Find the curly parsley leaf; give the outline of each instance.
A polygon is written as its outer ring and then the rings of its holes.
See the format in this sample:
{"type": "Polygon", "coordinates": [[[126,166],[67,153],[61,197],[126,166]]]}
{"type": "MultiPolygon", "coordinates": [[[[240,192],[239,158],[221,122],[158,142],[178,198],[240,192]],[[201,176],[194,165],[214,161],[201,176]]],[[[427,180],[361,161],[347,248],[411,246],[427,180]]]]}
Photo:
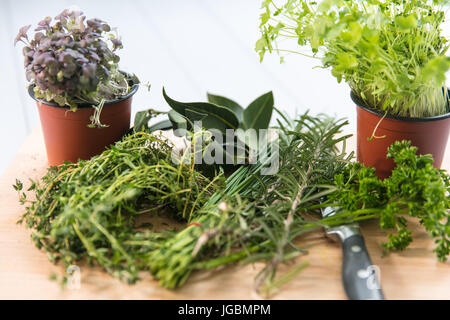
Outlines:
{"type": "Polygon", "coordinates": [[[450,217],[449,213],[450,203],[450,177],[444,170],[440,170],[433,167],[433,159],[431,155],[417,155],[417,148],[411,145],[410,141],[394,142],[388,150],[387,157],[394,160],[396,167],[389,178],[382,180],[377,177],[373,168],[368,168],[358,163],[351,164],[344,172],[335,176],[336,191],[329,196],[330,202],[338,204],[342,213],[357,215],[364,215],[368,208],[371,214],[375,212],[382,229],[396,230],[396,233],[390,233],[386,242],[382,244],[387,251],[398,250],[403,250],[413,241],[412,232],[408,228],[405,216],[411,216],[419,219],[420,223],[435,240],[436,246],[434,251],[440,261],[445,261],[450,252],[450,217]]]}

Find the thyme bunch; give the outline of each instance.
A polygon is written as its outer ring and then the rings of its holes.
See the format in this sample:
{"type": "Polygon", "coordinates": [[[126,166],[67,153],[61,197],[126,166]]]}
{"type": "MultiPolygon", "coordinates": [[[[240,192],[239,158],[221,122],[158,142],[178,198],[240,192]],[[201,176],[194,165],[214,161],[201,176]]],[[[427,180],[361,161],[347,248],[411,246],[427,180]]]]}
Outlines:
{"type": "Polygon", "coordinates": [[[159,136],[141,132],[128,136],[101,154],[87,161],[80,161],[76,164],[69,163],[56,167],[52,167],[40,182],[33,181],[28,191],[33,191],[37,199],[29,201],[23,189],[23,185],[19,180],[14,187],[19,193],[22,204],[26,204],[26,211],[19,222],[24,222],[32,231],[32,238],[36,246],[45,250],[50,260],[55,261],[62,260],[66,267],[85,259],[91,264],[97,264],[113,275],[134,282],[138,279],[138,271],[145,269],[149,254],[161,245],[161,241],[170,235],[173,231],[158,232],[150,228],[139,228],[142,217],[155,215],[157,211],[170,212],[172,216],[179,220],[187,217],[191,211],[199,209],[217,187],[220,175],[210,180],[195,170],[193,166],[183,163],[173,164],[171,156],[173,145],[159,136]]]}

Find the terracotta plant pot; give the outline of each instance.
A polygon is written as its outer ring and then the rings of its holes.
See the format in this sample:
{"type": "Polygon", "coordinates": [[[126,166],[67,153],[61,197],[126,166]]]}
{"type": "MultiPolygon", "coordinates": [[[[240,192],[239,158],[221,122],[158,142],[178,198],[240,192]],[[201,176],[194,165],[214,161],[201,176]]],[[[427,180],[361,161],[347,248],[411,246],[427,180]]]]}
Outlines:
{"type": "Polygon", "coordinates": [[[132,97],[139,88],[136,84],[127,95],[115,100],[106,102],[102,110],[100,117],[101,123],[109,126],[105,128],[89,128],[88,126],[91,122],[90,117],[94,114],[94,110],[91,105],[80,106],[74,113],[68,108],[58,106],[56,103],[41,101],[35,98],[32,85],[29,88],[29,94],[36,102],[38,109],[46,147],[48,161],[50,166],[60,165],[66,161],[76,162],[80,159],[86,160],[104,151],[106,147],[121,139],[122,136],[128,132],[130,127],[131,107],[132,97]]]}
{"type": "Polygon", "coordinates": [[[386,115],[384,119],[380,122],[384,114],[369,108],[352,92],[350,96],[357,106],[357,160],[367,166],[375,167],[377,176],[383,179],[389,177],[394,167],[394,163],[392,159],[386,159],[387,149],[394,141],[410,140],[413,145],[418,147],[418,154],[431,154],[434,159],[434,166],[439,169],[441,166],[450,130],[450,112],[439,116],[424,118],[409,118],[386,115]],[[374,138],[370,141],[368,140],[373,134],[378,123],[379,125],[374,135],[381,138],[374,138]]]}

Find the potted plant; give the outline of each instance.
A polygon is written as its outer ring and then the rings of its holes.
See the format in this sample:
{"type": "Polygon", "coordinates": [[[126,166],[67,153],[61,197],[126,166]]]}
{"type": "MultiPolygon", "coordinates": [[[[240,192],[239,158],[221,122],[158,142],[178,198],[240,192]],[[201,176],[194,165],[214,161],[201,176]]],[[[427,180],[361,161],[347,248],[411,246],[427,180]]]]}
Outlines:
{"type": "Polygon", "coordinates": [[[394,166],[392,159],[386,159],[387,147],[397,140],[410,140],[418,149],[420,154],[433,154],[435,167],[441,166],[450,128],[449,92],[445,87],[445,74],[450,66],[450,58],[445,55],[450,43],[441,33],[441,26],[445,19],[443,7],[447,1],[416,0],[412,1],[386,0],[382,1],[338,0],[313,1],[307,0],[290,0],[278,5],[271,0],[263,2],[264,12],[261,16],[261,37],[255,46],[262,60],[266,51],[305,53],[291,48],[278,48],[279,39],[294,39],[296,46],[310,46],[313,53],[312,57],[321,59],[323,67],[330,69],[338,81],[345,80],[351,88],[351,97],[357,106],[357,159],[366,165],[376,167],[378,177],[388,177],[394,166]]]}
{"type": "Polygon", "coordinates": [[[48,17],[39,22],[32,39],[27,36],[30,25],[21,28],[14,42],[15,46],[19,42],[24,43],[23,52],[26,77],[29,82],[28,93],[36,101],[42,126],[49,164],[58,165],[66,161],[75,162],[79,159],[87,159],[102,152],[106,147],[120,139],[130,128],[131,103],[132,97],[138,88],[138,80],[135,76],[119,71],[119,56],[115,53],[117,49],[122,48],[122,42],[112,31],[108,24],[98,19],[87,19],[80,11],[66,9],[54,18],[48,17]]]}

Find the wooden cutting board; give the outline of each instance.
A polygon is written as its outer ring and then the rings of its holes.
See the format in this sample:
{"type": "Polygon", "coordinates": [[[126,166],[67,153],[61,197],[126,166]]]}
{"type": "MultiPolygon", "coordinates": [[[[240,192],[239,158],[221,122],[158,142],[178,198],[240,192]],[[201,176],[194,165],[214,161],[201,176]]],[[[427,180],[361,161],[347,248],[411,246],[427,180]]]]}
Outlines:
{"type": "MultiPolygon", "coordinates": [[[[13,190],[12,186],[17,178],[25,182],[30,178],[37,179],[45,173],[46,163],[45,148],[40,127],[36,127],[19,151],[0,179],[0,299],[256,299],[260,298],[253,292],[253,278],[263,266],[259,264],[243,266],[232,266],[210,272],[195,272],[183,287],[172,291],[161,288],[149,274],[142,273],[143,280],[134,285],[129,285],[111,277],[98,268],[81,265],[81,286],[77,289],[61,289],[59,284],[49,279],[52,272],[61,275],[65,272],[63,265],[53,265],[48,259],[45,253],[37,249],[31,241],[28,230],[24,226],[15,224],[23,212],[23,208],[19,205],[17,192],[13,190]]],[[[362,223],[362,229],[373,263],[380,267],[382,285],[386,299],[450,299],[450,261],[439,263],[432,251],[434,243],[423,230],[413,221],[411,225],[414,229],[414,242],[406,251],[383,257],[380,243],[385,239],[385,233],[379,230],[375,221],[362,223]]],[[[299,243],[310,246],[308,255],[298,258],[297,262],[308,261],[310,265],[271,297],[275,299],[346,299],[341,280],[342,254],[340,244],[332,241],[322,231],[310,234],[307,238],[300,239],[299,243]]],[[[450,170],[450,140],[443,167],[450,170]]],[[[288,269],[293,266],[282,266],[281,271],[288,269]]]]}

